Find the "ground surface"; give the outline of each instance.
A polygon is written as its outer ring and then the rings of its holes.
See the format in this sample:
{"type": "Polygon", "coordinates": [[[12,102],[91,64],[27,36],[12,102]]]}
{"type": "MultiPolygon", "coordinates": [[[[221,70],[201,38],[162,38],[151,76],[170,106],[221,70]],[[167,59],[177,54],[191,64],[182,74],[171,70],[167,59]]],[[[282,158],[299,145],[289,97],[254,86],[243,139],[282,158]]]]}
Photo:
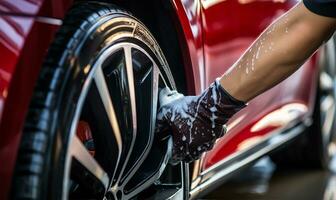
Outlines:
{"type": "Polygon", "coordinates": [[[277,169],[277,166],[267,157],[261,160],[252,167],[245,170],[237,176],[236,176],[216,190],[203,198],[203,200],[217,200],[221,199],[228,200],[336,200],[336,158],[333,159],[330,172],[326,172],[314,170],[291,170],[277,169]]]}

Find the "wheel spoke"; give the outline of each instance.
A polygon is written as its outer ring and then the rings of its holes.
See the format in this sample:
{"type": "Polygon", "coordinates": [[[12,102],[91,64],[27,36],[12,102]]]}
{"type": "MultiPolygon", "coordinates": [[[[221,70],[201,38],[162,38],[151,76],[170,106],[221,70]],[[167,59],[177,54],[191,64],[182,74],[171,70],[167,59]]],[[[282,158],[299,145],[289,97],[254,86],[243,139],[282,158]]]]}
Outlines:
{"type": "Polygon", "coordinates": [[[70,148],[70,153],[73,157],[76,160],[100,182],[104,187],[105,191],[107,190],[109,183],[109,178],[107,174],[96,161],[87,150],[80,140],[76,135],[74,138],[73,136],[72,142],[70,148]]]}
{"type": "Polygon", "coordinates": [[[127,84],[129,93],[129,97],[131,108],[132,129],[132,136],[131,143],[129,147],[129,149],[127,149],[127,155],[117,179],[116,184],[118,184],[123,174],[126,167],[131,154],[133,151],[134,144],[136,139],[137,127],[137,115],[136,110],[135,91],[133,70],[133,68],[131,47],[124,47],[124,52],[126,64],[125,69],[126,67],[127,80],[127,84]]]}
{"type": "MultiPolygon", "coordinates": [[[[148,134],[149,134],[148,143],[144,150],[143,155],[142,153],[141,158],[131,170],[127,175],[123,181],[122,185],[125,186],[131,179],[140,167],[146,158],[151,148],[153,140],[155,124],[156,120],[156,110],[157,106],[158,90],[159,70],[157,66],[153,63],[152,72],[152,84],[151,93],[152,97],[150,102],[152,107],[150,119],[151,123],[150,125],[151,127],[148,134]]],[[[141,189],[137,188],[134,192],[131,193],[136,193],[140,191],[142,189],[146,188],[151,181],[152,184],[154,179],[159,177],[154,175],[153,177],[149,179],[139,188],[141,189]]],[[[146,74],[146,78],[148,76],[147,72],[146,74]]]]}
{"type": "Polygon", "coordinates": [[[326,97],[322,99],[322,101],[320,105],[320,108],[322,112],[321,121],[322,119],[322,127],[323,133],[330,133],[331,130],[333,125],[335,113],[335,102],[333,97],[331,96],[326,96],[326,97]]]}
{"type": "Polygon", "coordinates": [[[333,79],[327,72],[323,71],[322,73],[321,71],[320,80],[320,86],[323,91],[328,91],[332,92],[334,86],[333,79]]]}
{"type": "Polygon", "coordinates": [[[154,65],[153,70],[153,89],[152,87],[153,93],[153,106],[154,108],[153,113],[154,115],[153,117],[156,121],[156,111],[158,99],[158,90],[159,82],[160,72],[157,66],[158,65],[154,65]]]}
{"type": "Polygon", "coordinates": [[[127,199],[132,199],[130,198],[134,197],[147,188],[160,178],[168,163],[172,146],[172,141],[170,140],[169,142],[167,151],[162,161],[161,162],[160,167],[151,177],[144,181],[140,183],[141,185],[137,187],[132,191],[126,195],[127,197],[127,199]]]}
{"type": "MultiPolygon", "coordinates": [[[[115,137],[118,149],[116,166],[117,166],[118,166],[120,159],[120,158],[122,151],[122,140],[119,127],[114,109],[106,83],[103,72],[101,68],[102,67],[98,67],[94,77],[95,82],[104,107],[106,112],[115,137]]],[[[114,172],[112,179],[115,175],[115,174],[117,167],[116,167],[114,172]]]]}

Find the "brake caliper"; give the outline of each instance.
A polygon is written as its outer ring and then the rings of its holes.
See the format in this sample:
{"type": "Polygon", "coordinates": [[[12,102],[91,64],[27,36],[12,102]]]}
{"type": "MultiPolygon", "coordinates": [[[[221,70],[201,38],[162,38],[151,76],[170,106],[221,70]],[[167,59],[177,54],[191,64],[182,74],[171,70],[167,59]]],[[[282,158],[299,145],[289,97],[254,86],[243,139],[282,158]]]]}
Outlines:
{"type": "Polygon", "coordinates": [[[94,143],[90,127],[88,123],[84,121],[79,121],[77,127],[77,129],[76,133],[77,137],[81,140],[83,144],[92,156],[96,155],[95,154],[95,150],[94,143]]]}

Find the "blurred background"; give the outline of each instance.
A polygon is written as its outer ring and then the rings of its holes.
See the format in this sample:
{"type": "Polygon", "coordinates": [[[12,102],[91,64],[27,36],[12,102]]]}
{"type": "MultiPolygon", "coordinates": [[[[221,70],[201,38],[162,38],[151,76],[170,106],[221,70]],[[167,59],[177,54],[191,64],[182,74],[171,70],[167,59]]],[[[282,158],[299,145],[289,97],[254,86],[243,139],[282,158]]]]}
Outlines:
{"type": "Polygon", "coordinates": [[[301,200],[336,200],[336,156],[333,157],[330,167],[330,171],[325,171],[310,169],[300,169],[280,167],[274,164],[268,156],[266,156],[252,166],[243,170],[241,173],[235,175],[220,187],[202,199],[211,200],[217,199],[240,200],[294,200],[292,199],[301,200]]]}

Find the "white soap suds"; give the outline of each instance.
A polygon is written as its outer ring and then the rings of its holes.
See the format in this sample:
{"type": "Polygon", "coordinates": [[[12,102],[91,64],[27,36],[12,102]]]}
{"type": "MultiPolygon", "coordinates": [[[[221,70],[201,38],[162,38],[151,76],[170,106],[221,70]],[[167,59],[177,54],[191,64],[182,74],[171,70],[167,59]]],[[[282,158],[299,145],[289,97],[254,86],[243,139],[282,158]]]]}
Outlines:
{"type": "Polygon", "coordinates": [[[212,123],[212,128],[215,128],[215,119],[219,118],[213,113],[212,112],[212,117],[211,115],[210,119],[212,123]]]}
{"type": "Polygon", "coordinates": [[[182,141],[186,141],[186,139],[185,134],[184,136],[183,134],[182,141]]]}
{"type": "Polygon", "coordinates": [[[217,110],[218,109],[214,106],[209,109],[212,113],[215,113],[217,110]]]}
{"type": "Polygon", "coordinates": [[[212,96],[211,96],[215,104],[217,103],[217,97],[216,88],[214,87],[212,87],[212,96]]]}

